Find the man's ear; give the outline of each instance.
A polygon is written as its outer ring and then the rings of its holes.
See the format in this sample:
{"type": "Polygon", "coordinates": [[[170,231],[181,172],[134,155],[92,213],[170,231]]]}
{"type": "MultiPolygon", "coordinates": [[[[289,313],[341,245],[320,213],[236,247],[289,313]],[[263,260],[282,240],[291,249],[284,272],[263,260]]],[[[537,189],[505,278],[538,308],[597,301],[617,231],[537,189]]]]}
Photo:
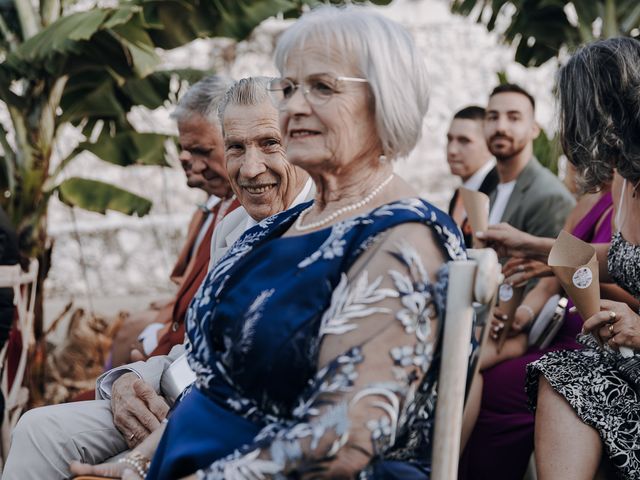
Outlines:
{"type": "Polygon", "coordinates": [[[538,123],[534,120],[532,127],[532,140],[534,140],[540,135],[541,131],[541,129],[538,123]]]}

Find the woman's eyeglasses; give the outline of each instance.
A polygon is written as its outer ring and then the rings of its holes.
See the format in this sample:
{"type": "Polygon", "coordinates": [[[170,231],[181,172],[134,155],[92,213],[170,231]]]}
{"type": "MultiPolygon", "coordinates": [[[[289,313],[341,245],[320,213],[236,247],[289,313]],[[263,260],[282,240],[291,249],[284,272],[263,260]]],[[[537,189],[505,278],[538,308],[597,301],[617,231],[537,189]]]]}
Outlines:
{"type": "MultiPolygon", "coordinates": [[[[324,75],[320,77],[312,77],[304,81],[302,85],[302,92],[305,98],[311,105],[318,106],[322,105],[328,102],[333,95],[340,92],[342,82],[349,82],[368,83],[368,80],[361,78],[340,76],[334,77],[324,75]]],[[[301,84],[296,84],[292,80],[285,78],[278,78],[271,81],[269,88],[273,98],[281,108],[285,106],[299,88],[301,84]]]]}

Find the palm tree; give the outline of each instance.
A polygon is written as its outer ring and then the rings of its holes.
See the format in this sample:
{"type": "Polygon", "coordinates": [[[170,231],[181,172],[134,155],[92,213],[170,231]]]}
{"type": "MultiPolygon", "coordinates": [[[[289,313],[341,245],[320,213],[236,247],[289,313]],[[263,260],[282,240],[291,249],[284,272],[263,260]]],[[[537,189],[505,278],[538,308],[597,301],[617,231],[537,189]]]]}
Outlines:
{"type": "Polygon", "coordinates": [[[490,31],[496,31],[500,24],[499,34],[505,42],[516,46],[515,60],[526,66],[538,66],[556,56],[565,49],[571,49],[583,43],[602,38],[624,35],[629,36],[640,36],[640,2],[634,0],[452,0],[451,5],[452,12],[474,17],[478,22],[485,24],[490,31]],[[505,29],[497,20],[502,14],[508,23],[505,29]]]}

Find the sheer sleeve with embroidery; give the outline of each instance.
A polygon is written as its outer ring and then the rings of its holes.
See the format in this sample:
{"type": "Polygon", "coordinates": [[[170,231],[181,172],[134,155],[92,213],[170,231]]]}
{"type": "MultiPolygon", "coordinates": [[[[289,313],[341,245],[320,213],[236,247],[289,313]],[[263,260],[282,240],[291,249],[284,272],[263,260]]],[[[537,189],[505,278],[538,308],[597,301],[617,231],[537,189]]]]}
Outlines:
{"type": "Polygon", "coordinates": [[[360,478],[365,478],[375,460],[391,458],[402,459],[402,451],[428,447],[435,403],[436,361],[446,294],[447,274],[443,253],[430,233],[429,228],[417,223],[407,223],[394,228],[371,247],[375,254],[362,256],[341,278],[332,295],[329,308],[324,312],[318,333],[318,370],[287,420],[268,424],[256,437],[252,443],[196,473],[199,479],[292,478],[352,478],[360,471],[360,478]]]}

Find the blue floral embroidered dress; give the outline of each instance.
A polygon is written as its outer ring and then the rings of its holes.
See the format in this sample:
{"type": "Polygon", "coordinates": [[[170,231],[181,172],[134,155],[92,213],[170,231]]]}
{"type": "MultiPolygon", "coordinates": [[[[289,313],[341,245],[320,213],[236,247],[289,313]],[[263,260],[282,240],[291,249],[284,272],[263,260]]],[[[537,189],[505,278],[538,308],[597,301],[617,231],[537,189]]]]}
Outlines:
{"type": "Polygon", "coordinates": [[[198,479],[286,478],[353,478],[355,472],[361,478],[428,478],[441,326],[444,315],[448,260],[466,258],[459,230],[448,216],[421,199],[407,199],[382,206],[367,214],[342,221],[322,230],[298,236],[283,236],[308,203],[268,218],[245,233],[209,273],[189,308],[187,323],[189,361],[198,378],[173,411],[147,478],[176,479],[198,471],[198,479]]]}

